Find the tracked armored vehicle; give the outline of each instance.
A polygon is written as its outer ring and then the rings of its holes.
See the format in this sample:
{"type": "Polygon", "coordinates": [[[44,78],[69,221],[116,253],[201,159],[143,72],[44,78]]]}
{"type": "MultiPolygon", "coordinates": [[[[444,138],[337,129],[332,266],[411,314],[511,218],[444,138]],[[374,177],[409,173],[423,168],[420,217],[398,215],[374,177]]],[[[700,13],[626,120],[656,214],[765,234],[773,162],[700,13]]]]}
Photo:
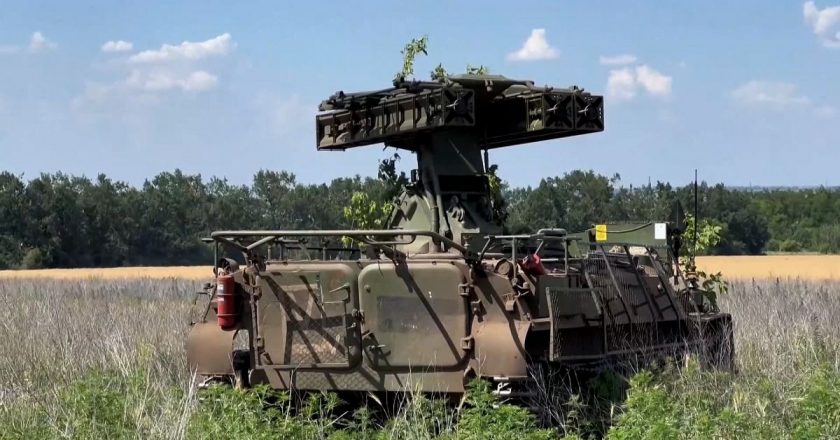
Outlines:
{"type": "Polygon", "coordinates": [[[194,323],[187,343],[189,367],[200,376],[244,385],[266,383],[277,389],[398,392],[405,389],[462,394],[467,381],[476,376],[495,381],[501,394],[533,379],[534,367],[598,368],[630,358],[643,359],[693,352],[716,364],[729,365],[732,360],[731,319],[704,301],[702,293],[680,273],[675,261],[682,225],[665,222],[598,224],[586,231],[543,229],[529,234],[507,235],[494,213],[488,166],[488,150],[599,132],[604,129],[604,99],[578,88],[536,87],[532,82],[487,75],[462,75],[436,82],[396,81],[393,87],[364,93],[337,93],[322,103],[316,118],[316,145],[319,150],[343,150],[379,143],[413,152],[418,162],[409,184],[394,203],[394,211],[383,230],[311,230],[217,231],[211,237],[216,249],[215,281],[207,286],[209,301],[200,322],[194,323]]]}

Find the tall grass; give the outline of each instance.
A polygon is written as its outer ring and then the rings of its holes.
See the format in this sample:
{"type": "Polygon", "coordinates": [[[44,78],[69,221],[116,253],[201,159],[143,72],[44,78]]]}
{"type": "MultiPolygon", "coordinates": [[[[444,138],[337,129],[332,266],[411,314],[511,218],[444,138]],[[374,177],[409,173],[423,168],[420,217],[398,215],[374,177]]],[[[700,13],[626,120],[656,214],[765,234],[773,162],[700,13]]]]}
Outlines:
{"type": "Polygon", "coordinates": [[[272,438],[285,437],[354,439],[371,438],[549,438],[554,436],[605,435],[611,438],[840,438],[840,364],[840,282],[771,281],[736,282],[720,306],[734,315],[738,374],[703,371],[692,361],[630,377],[629,393],[612,401],[606,422],[579,420],[587,400],[573,395],[561,409],[563,419],[575,422],[555,432],[537,429],[527,412],[495,401],[480,383],[461,412],[421,395],[407,396],[396,415],[385,421],[370,414],[378,408],[346,408],[329,395],[315,395],[304,409],[293,410],[286,395],[265,389],[248,392],[213,390],[214,395],[200,398],[185,367],[184,342],[190,319],[200,310],[192,304],[197,282],[180,280],[75,280],[0,280],[0,416],[0,438],[272,438]],[[600,431],[584,427],[607,426],[600,431]]]}
{"type": "Polygon", "coordinates": [[[126,424],[134,426],[139,437],[179,438],[187,419],[192,392],[184,356],[184,342],[189,322],[195,283],[172,279],[119,281],[3,280],[0,286],[0,355],[0,419],[4,428],[0,436],[15,436],[46,425],[53,434],[72,437],[87,437],[72,424],[83,422],[75,419],[86,415],[69,413],[91,403],[83,399],[115,400],[107,405],[113,409],[114,403],[122,404],[126,424]],[[107,393],[117,393],[96,396],[97,388],[107,393]],[[84,394],[85,388],[93,394],[84,394]]]}
{"type": "Polygon", "coordinates": [[[656,372],[642,372],[631,379],[628,395],[608,434],[609,438],[694,439],[719,438],[815,439],[840,438],[840,327],[836,324],[840,311],[840,282],[817,283],[800,281],[762,280],[734,283],[731,293],[720,299],[721,307],[732,314],[735,324],[737,374],[703,371],[693,361],[679,369],[672,366],[656,372]]]}

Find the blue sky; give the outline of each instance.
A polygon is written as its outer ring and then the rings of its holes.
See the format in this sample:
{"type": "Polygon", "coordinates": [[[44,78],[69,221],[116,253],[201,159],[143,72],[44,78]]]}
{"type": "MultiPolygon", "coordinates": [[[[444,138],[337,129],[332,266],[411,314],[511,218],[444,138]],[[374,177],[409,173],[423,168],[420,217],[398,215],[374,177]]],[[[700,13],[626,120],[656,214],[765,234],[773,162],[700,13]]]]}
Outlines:
{"type": "MultiPolygon", "coordinates": [[[[512,2],[288,2],[237,2],[195,1],[167,2],[6,0],[0,8],[0,168],[29,177],[60,170],[92,177],[101,172],[137,185],[160,171],[175,169],[247,183],[259,168],[291,170],[304,182],[322,182],[338,176],[376,173],[376,160],[388,154],[375,146],[342,153],[315,152],[314,117],[318,102],[337,90],[353,91],[386,86],[401,65],[399,50],[410,38],[426,34],[430,41],[430,56],[417,60],[417,74],[423,78],[439,62],[454,72],[471,63],[488,65],[492,72],[558,86],[577,85],[606,96],[606,129],[605,133],[505,149],[490,154],[504,178],[514,185],[534,185],[541,178],[580,168],[621,175],[625,185],[660,180],[681,184],[691,180],[695,162],[704,180],[735,185],[840,185],[840,0],[795,1],[589,2],[534,1],[515,9],[512,2]]],[[[414,159],[404,154],[406,169],[414,159]]]]}

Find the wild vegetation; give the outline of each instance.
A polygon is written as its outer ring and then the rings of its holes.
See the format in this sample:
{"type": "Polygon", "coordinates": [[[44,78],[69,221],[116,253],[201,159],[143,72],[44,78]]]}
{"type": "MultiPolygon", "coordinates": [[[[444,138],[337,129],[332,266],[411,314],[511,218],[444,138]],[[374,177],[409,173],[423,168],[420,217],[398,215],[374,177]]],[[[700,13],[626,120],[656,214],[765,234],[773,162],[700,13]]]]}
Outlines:
{"type": "MultiPolygon", "coordinates": [[[[393,183],[405,177],[388,168],[381,179],[355,177],[334,179],[328,184],[301,184],[292,173],[262,170],[255,175],[251,185],[235,185],[224,179],[185,174],[179,171],[161,173],[137,188],[101,175],[94,179],[64,174],[46,174],[27,180],[7,172],[0,173],[0,268],[88,267],[207,264],[211,252],[199,239],[215,229],[313,229],[346,228],[355,225],[345,216],[344,207],[370,207],[372,201],[379,217],[388,209],[383,207],[393,196],[393,183]],[[354,193],[364,194],[366,199],[351,203],[354,193]]],[[[797,251],[840,252],[840,189],[820,189],[746,191],[702,184],[700,190],[701,217],[721,227],[721,242],[708,250],[713,254],[754,254],[766,251],[797,251]]],[[[590,226],[591,219],[622,220],[670,219],[673,202],[679,199],[687,209],[691,204],[691,186],[676,187],[663,183],[640,187],[617,187],[617,180],[588,171],[573,171],[562,176],[543,179],[537,187],[515,188],[498,185],[504,197],[501,214],[507,215],[509,230],[517,232],[555,226],[579,231],[590,226]]]]}
{"type": "Polygon", "coordinates": [[[680,359],[670,366],[637,372],[629,377],[629,389],[609,387],[610,381],[596,382],[586,394],[564,396],[564,401],[552,408],[558,415],[559,427],[541,430],[526,411],[495,401],[480,383],[475,385],[469,401],[460,411],[431,397],[408,394],[389,418],[382,418],[383,407],[372,400],[364,408],[343,406],[331,395],[315,394],[295,412],[288,404],[289,396],[262,388],[247,392],[217,389],[198,394],[185,367],[183,344],[192,312],[196,281],[139,279],[135,280],[4,280],[0,285],[0,334],[0,438],[312,438],[353,439],[376,438],[582,438],[599,435],[617,439],[678,438],[836,438],[840,433],[840,330],[834,322],[840,310],[840,283],[792,281],[735,282],[719,300],[721,307],[735,315],[738,373],[704,371],[691,360],[680,359]]]}

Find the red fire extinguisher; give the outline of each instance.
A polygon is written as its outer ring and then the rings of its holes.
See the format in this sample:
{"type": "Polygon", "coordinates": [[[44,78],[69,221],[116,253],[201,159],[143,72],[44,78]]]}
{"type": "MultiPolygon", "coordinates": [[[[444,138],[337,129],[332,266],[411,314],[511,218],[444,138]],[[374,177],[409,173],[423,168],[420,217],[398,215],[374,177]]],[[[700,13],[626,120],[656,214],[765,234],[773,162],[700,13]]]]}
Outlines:
{"type": "Polygon", "coordinates": [[[523,260],[522,265],[523,270],[530,275],[538,276],[541,275],[545,275],[546,273],[545,267],[542,265],[540,256],[536,254],[531,254],[526,256],[523,260]]]}
{"type": "Polygon", "coordinates": [[[216,306],[217,304],[217,317],[218,325],[224,329],[228,329],[236,326],[238,320],[236,298],[235,294],[236,286],[233,276],[229,275],[219,275],[217,279],[216,306]]]}

